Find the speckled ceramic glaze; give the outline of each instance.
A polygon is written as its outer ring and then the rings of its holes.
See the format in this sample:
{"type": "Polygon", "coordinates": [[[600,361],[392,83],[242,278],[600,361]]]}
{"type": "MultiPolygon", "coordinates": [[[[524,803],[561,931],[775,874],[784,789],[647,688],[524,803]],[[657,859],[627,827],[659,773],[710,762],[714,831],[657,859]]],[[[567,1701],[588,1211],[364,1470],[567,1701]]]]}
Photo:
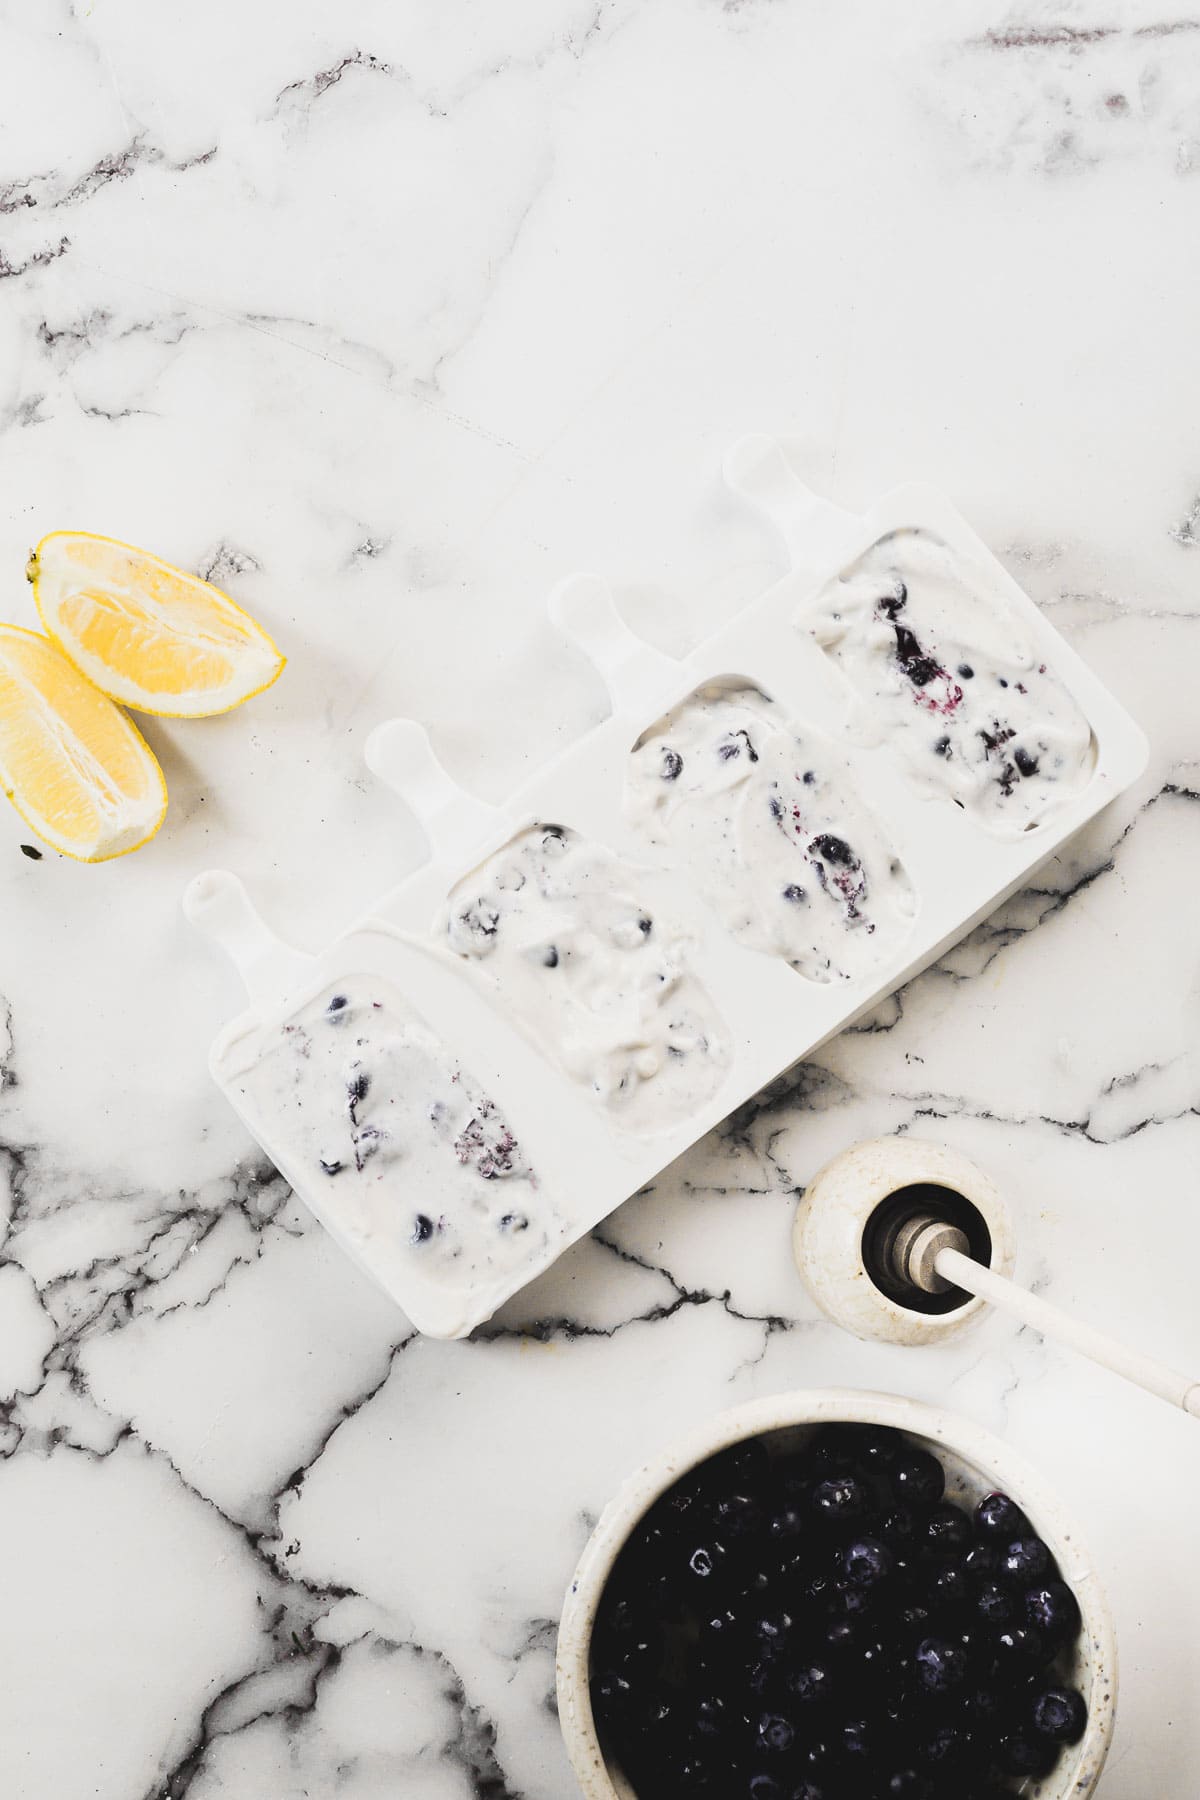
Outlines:
{"type": "Polygon", "coordinates": [[[590,1640],[598,1602],[617,1556],[633,1528],[657,1498],[691,1467],[728,1445],[763,1433],[799,1431],[842,1419],[896,1428],[937,1453],[947,1472],[947,1497],[972,1505],[986,1492],[998,1488],[1013,1496],[1050,1547],[1081,1608],[1082,1626],[1071,1675],[1088,1702],[1088,1724],[1081,1743],[1066,1751],[1051,1776],[1020,1789],[1025,1800],[1083,1800],[1095,1791],[1110,1746],[1117,1692],[1117,1660],[1113,1623],[1106,1596],[1072,1519],[1034,1471],[999,1440],[969,1420],[892,1395],[852,1390],[796,1390],[727,1411],[692,1431],[628,1479],[606,1507],[574,1573],[563,1610],[557,1652],[557,1689],[560,1721],[570,1759],[586,1800],[661,1800],[660,1796],[636,1795],[618,1770],[607,1765],[597,1737],[589,1695],[590,1640]]]}
{"type": "Polygon", "coordinates": [[[983,1216],[991,1239],[990,1269],[1003,1276],[1012,1273],[1015,1247],[1008,1211],[992,1181],[963,1155],[936,1143],[906,1136],[874,1140],[858,1144],[838,1155],[813,1178],[798,1206],[792,1244],[800,1273],[818,1305],[832,1319],[856,1336],[912,1345],[929,1344],[950,1337],[982,1309],[984,1302],[974,1297],[948,1313],[929,1314],[903,1307],[882,1293],[864,1268],[862,1246],[866,1222],[884,1199],[903,1188],[924,1183],[947,1188],[969,1200],[983,1216]]]}

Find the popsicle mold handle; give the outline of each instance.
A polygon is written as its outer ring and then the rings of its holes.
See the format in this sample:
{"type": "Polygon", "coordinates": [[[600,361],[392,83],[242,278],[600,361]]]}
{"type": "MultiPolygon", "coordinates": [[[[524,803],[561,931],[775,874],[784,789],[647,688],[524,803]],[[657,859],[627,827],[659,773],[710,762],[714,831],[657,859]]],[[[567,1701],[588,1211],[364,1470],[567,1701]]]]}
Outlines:
{"type": "Polygon", "coordinates": [[[377,726],[367,741],[364,754],[369,768],[407,803],[427,834],[435,862],[459,865],[505,834],[508,815],[464,790],[451,778],[435,755],[424,727],[410,719],[394,719],[377,726]]]}
{"type": "Polygon", "coordinates": [[[589,658],[606,683],[615,710],[645,714],[679,686],[680,665],[642,640],[621,618],[607,584],[594,575],[576,575],[560,583],[549,596],[548,609],[551,620],[589,658]]]}
{"type": "Polygon", "coordinates": [[[807,487],[793,468],[777,440],[762,434],[750,434],[736,441],[727,453],[723,465],[727,486],[767,518],[781,534],[794,567],[841,558],[863,544],[864,521],[857,515],[837,506],[807,487]]]}
{"type": "Polygon", "coordinates": [[[240,879],[227,871],[211,870],[194,877],[183,895],[183,910],[190,923],[206,938],[224,951],[240,974],[252,1000],[263,1003],[276,1003],[311,975],[315,959],[282,942],[260,917],[240,879]]]}

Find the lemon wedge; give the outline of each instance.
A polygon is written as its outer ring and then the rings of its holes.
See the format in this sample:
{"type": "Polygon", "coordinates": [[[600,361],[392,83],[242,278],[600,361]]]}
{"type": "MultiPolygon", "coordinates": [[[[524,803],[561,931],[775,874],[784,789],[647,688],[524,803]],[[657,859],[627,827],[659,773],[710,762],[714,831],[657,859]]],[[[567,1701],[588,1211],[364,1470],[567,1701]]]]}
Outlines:
{"type": "Polygon", "coordinates": [[[102,692],[140,711],[171,717],[199,717],[225,712],[272,685],[286,662],[271,639],[244,610],[213,586],[135,547],[87,533],[56,532],[41,540],[26,569],[44,627],[75,664],[102,692]]]}
{"type": "Polygon", "coordinates": [[[5,793],[34,832],[55,849],[80,861],[100,862],[138,848],[157,832],[167,809],[166,784],[154,755],[130,719],[82,675],[48,637],[4,623],[0,627],[0,779],[5,793]]]}

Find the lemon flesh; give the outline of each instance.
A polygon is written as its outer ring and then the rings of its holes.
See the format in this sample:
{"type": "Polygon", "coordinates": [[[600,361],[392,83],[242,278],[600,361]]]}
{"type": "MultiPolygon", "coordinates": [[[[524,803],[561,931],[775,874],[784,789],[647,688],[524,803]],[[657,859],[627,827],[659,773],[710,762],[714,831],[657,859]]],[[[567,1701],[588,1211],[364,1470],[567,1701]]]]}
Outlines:
{"type": "Polygon", "coordinates": [[[134,850],[156,833],[166,812],[167,794],[160,766],[139,732],[122,710],[91,684],[47,637],[9,625],[0,625],[0,779],[5,793],[34,832],[56,850],[82,861],[101,861],[134,850]]]}
{"type": "Polygon", "coordinates": [[[214,586],[130,545],[85,533],[56,532],[41,540],[27,569],[44,628],[81,671],[106,694],[137,710],[168,716],[199,717],[227,711],[272,684],[286,662],[271,639],[245,611],[214,586]]]}

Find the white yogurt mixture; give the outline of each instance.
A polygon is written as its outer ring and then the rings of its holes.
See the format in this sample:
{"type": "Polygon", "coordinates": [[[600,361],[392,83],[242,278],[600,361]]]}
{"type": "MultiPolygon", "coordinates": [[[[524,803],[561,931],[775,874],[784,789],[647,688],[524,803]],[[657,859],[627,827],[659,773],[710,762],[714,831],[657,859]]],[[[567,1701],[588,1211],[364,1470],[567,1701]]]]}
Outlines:
{"type": "Polygon", "coordinates": [[[867,975],[891,957],[909,930],[917,907],[912,885],[882,827],[851,790],[848,771],[823,737],[790,723],[775,704],[754,686],[721,683],[701,687],[642,737],[629,760],[625,801],[628,817],[644,838],[679,862],[742,944],[784,959],[811,981],[824,982],[867,975]]]}
{"type": "Polygon", "coordinates": [[[688,968],[694,946],[687,932],[637,894],[638,877],[607,849],[555,825],[537,825],[519,833],[451,892],[444,927],[453,951],[480,964],[509,1013],[563,1070],[593,1093],[625,1129],[641,1134],[662,1130],[691,1117],[716,1090],[730,1060],[726,1033],[705,990],[688,968]]]}
{"type": "Polygon", "coordinates": [[[236,1083],[263,1125],[264,1141],[287,1145],[311,1193],[365,1251],[380,1244],[427,1279],[462,1288],[528,1264],[540,1264],[565,1230],[501,1113],[389,983],[363,977],[327,989],[269,1035],[258,1058],[236,1083]]]}
{"type": "Polygon", "coordinates": [[[1002,593],[973,588],[948,545],[928,532],[908,528],[885,536],[802,610],[797,619],[842,671],[858,699],[860,722],[877,740],[892,742],[921,782],[954,799],[992,831],[1016,834],[1037,824],[1053,809],[1087,785],[1095,762],[1094,742],[1087,719],[1031,643],[1029,634],[1002,593]]]}

